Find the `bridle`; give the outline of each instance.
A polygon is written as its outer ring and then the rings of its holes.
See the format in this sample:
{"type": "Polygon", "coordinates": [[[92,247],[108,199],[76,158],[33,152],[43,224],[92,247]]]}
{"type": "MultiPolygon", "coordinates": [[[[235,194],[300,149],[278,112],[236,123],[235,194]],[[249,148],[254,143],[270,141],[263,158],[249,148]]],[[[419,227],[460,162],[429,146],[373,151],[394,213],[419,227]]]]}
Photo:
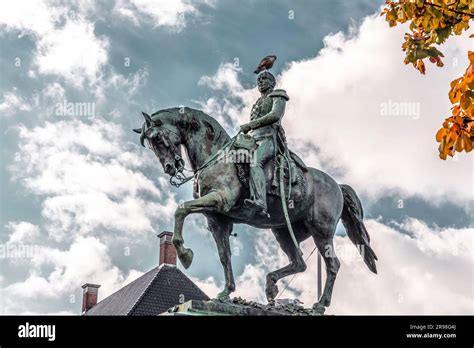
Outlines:
{"type": "MultiPolygon", "coordinates": [[[[209,157],[205,162],[205,163],[195,170],[190,170],[185,167],[185,162],[181,155],[177,153],[174,153],[174,158],[175,162],[179,163],[179,167],[175,165],[176,172],[169,179],[171,185],[178,188],[198,175],[200,171],[207,167],[214,162],[219,155],[219,151],[209,157]],[[185,171],[192,172],[194,175],[187,176],[183,173],[185,171]]],[[[143,112],[142,113],[146,121],[141,129],[134,129],[135,132],[141,134],[140,140],[142,145],[146,142],[148,148],[156,152],[153,146],[153,142],[149,140],[145,134],[155,127],[159,133],[161,139],[165,144],[166,147],[170,147],[170,140],[169,133],[174,133],[180,140],[182,136],[175,131],[165,127],[163,124],[155,124],[149,115],[143,112]]],[[[228,146],[232,146],[240,133],[240,131],[223,146],[221,150],[228,146]]]]}
{"type": "MultiPolygon", "coordinates": [[[[174,175],[170,176],[169,181],[172,186],[179,187],[191,179],[194,175],[189,178],[182,172],[187,171],[193,172],[185,167],[185,162],[181,155],[177,153],[174,153],[174,161],[179,164],[178,166],[174,165],[176,170],[174,175]]],[[[173,133],[180,138],[180,135],[176,132],[170,129],[163,126],[151,125],[146,131],[147,133],[150,129],[157,128],[160,134],[161,139],[170,146],[169,133],[173,133]]],[[[154,151],[153,142],[146,137],[145,136],[146,143],[148,148],[154,151]]]]}
{"type": "MultiPolygon", "coordinates": [[[[178,188],[189,181],[194,178],[204,169],[213,163],[217,159],[219,155],[219,151],[209,157],[200,167],[193,171],[186,168],[184,159],[179,154],[175,153],[174,156],[175,161],[179,162],[180,166],[176,168],[175,174],[170,177],[169,181],[171,185],[178,188]],[[193,173],[192,175],[186,176],[183,172],[185,171],[193,173]]],[[[240,130],[238,133],[225,144],[222,146],[221,150],[227,147],[231,147],[241,132],[240,130]]],[[[179,136],[179,134],[167,128],[163,128],[167,131],[175,134],[179,136]]],[[[166,136],[163,133],[162,136],[166,136]]],[[[152,127],[157,127],[156,125],[152,127]]]]}

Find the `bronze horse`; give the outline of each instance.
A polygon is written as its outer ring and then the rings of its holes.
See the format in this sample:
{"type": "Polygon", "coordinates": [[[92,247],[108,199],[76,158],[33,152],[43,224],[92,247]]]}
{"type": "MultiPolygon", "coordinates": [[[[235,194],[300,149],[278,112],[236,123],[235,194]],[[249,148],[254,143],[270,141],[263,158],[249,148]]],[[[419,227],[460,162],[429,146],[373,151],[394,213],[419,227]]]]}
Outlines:
{"type": "MultiPolygon", "coordinates": [[[[219,256],[225,275],[225,288],[218,294],[218,300],[230,300],[229,294],[236,290],[231,262],[230,236],[232,232],[233,224],[242,223],[258,228],[270,228],[275,236],[278,243],[289,259],[289,264],[282,268],[268,273],[266,277],[266,296],[269,301],[273,301],[278,293],[277,282],[281,278],[307,270],[306,265],[297,245],[292,240],[283,215],[280,197],[268,196],[267,201],[270,217],[249,214],[241,203],[249,194],[248,189],[240,182],[235,164],[218,161],[202,168],[204,164],[230,141],[230,137],[219,123],[204,112],[186,107],[161,110],[151,115],[144,113],[145,121],[142,127],[133,131],[140,133],[140,142],[153,150],[161,163],[166,174],[173,178],[183,172],[184,162],[181,151],[182,146],[186,151],[191,168],[195,173],[193,195],[195,199],[179,205],[175,213],[175,222],[173,240],[180,261],[186,269],[191,265],[193,258],[192,250],[184,247],[184,240],[182,230],[185,218],[191,213],[201,213],[206,216],[209,228],[216,242],[219,256]]],[[[323,293],[318,302],[313,305],[314,310],[321,314],[330,305],[333,287],[340,264],[334,250],[333,240],[337,223],[341,219],[351,241],[356,245],[369,269],[376,274],[376,256],[370,245],[370,239],[363,222],[363,212],[361,203],[354,190],[349,185],[340,185],[327,174],[317,169],[310,168],[305,174],[307,190],[306,199],[295,203],[289,214],[297,243],[312,237],[325,262],[327,275],[323,293]]]]}

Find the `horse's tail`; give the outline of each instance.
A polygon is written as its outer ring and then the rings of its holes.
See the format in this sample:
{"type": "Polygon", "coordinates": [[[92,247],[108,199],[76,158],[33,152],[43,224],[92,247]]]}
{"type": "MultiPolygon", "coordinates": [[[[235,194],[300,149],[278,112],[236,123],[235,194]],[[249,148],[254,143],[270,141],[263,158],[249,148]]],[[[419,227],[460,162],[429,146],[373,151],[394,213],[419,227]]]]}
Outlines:
{"type": "Polygon", "coordinates": [[[361,203],[354,189],[347,185],[340,185],[343,194],[344,204],[341,219],[342,217],[342,222],[347,232],[349,239],[355,244],[368,267],[372,272],[377,273],[376,264],[377,257],[370,245],[370,237],[363,223],[363,211],[361,203]]]}

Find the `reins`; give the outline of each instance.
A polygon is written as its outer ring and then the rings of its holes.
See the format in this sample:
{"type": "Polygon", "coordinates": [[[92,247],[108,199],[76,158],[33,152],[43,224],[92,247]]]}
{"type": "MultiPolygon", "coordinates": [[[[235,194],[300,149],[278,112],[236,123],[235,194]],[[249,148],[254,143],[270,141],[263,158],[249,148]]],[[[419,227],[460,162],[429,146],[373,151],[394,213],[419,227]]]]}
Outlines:
{"type": "Polygon", "coordinates": [[[210,158],[205,161],[205,163],[195,170],[193,175],[187,176],[183,175],[183,170],[191,172],[193,171],[188,169],[184,167],[180,170],[176,172],[173,176],[170,177],[170,184],[178,188],[192,179],[196,177],[199,173],[201,171],[207,167],[214,162],[214,161],[218,156],[221,151],[227,147],[231,147],[234,143],[241,131],[240,131],[225,144],[214,154],[210,156],[210,158]],[[178,181],[174,181],[174,179],[177,180],[178,181]]]}

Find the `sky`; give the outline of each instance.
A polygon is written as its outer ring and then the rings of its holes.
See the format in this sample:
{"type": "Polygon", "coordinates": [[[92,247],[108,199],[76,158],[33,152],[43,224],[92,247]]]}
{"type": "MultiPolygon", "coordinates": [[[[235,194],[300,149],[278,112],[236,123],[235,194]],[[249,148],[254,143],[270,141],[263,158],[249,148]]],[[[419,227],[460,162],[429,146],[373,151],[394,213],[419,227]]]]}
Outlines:
{"type": "MultiPolygon", "coordinates": [[[[335,242],[341,265],[328,314],[470,314],[474,313],[473,164],[472,155],[461,154],[447,161],[439,160],[434,135],[451,108],[448,98],[449,81],[461,76],[467,65],[467,51],[474,48],[468,34],[452,38],[441,49],[445,56],[445,68],[428,65],[426,77],[404,64],[401,46],[406,27],[390,28],[378,14],[385,1],[361,0],[276,1],[264,0],[210,0],[58,1],[48,0],[0,2],[0,101],[1,143],[0,190],[0,314],[81,314],[81,285],[87,282],[100,284],[99,301],[157,265],[159,245],[156,235],[173,227],[173,213],[180,201],[191,199],[191,186],[171,187],[156,157],[141,145],[132,129],[142,125],[141,111],[150,113],[168,107],[184,105],[200,109],[217,119],[233,135],[240,124],[248,121],[251,106],[259,96],[253,71],[263,55],[275,54],[278,58],[273,68],[278,87],[286,90],[290,98],[283,121],[290,147],[311,166],[326,171],[340,183],[350,184],[361,197],[372,245],[379,259],[377,276],[369,271],[339,225],[335,242]],[[67,107],[81,104],[88,107],[69,113],[67,107]]],[[[264,303],[265,274],[288,263],[270,231],[239,225],[231,241],[237,288],[235,295],[264,303]]],[[[185,223],[185,241],[195,252],[193,265],[184,271],[211,297],[223,287],[223,273],[214,243],[202,216],[190,216],[185,223]]],[[[280,281],[281,298],[300,298],[308,308],[316,301],[316,256],[311,256],[305,273],[280,281]]],[[[308,240],[301,245],[306,256],[315,246],[308,240]]]]}

